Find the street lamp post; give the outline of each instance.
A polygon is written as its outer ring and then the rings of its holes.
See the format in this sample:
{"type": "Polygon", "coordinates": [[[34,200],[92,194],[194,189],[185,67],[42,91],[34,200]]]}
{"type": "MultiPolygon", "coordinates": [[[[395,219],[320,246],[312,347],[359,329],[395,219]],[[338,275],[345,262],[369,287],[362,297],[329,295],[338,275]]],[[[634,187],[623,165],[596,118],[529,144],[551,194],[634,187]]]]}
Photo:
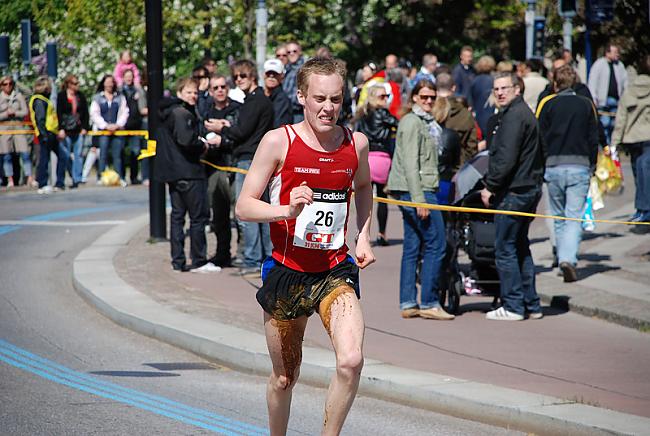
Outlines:
{"type": "Polygon", "coordinates": [[[267,34],[268,16],[265,0],[258,0],[258,6],[256,10],[256,60],[259,76],[262,80],[264,72],[263,69],[263,65],[266,59],[267,34]]]}
{"type": "MultiPolygon", "coordinates": [[[[145,0],[146,24],[147,68],[148,88],[147,92],[148,110],[148,125],[149,139],[155,139],[155,133],[160,123],[160,119],[158,109],[160,100],[163,94],[162,35],[162,9],[161,0],[145,0]]],[[[150,242],[166,241],[166,235],[165,185],[154,178],[154,157],[147,158],[152,160],[150,166],[149,206],[150,218],[150,242]]]]}

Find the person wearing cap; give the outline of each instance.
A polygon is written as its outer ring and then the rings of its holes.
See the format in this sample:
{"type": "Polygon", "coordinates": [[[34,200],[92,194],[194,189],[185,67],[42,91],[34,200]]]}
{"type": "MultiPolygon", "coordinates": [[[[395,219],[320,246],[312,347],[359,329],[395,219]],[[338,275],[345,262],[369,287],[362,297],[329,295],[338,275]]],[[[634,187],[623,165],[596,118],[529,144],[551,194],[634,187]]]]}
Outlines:
{"type": "Polygon", "coordinates": [[[284,78],[284,64],[278,59],[269,59],[264,64],[264,93],[271,101],[273,105],[274,115],[273,129],[285,125],[293,123],[293,116],[291,108],[291,102],[281,86],[284,78]]]}

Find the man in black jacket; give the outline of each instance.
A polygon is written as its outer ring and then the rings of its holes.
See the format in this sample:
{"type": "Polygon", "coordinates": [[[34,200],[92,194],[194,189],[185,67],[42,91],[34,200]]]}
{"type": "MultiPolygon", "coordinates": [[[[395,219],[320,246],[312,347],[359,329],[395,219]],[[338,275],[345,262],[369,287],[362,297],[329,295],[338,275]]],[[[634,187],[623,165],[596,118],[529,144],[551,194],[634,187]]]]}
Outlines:
{"type": "Polygon", "coordinates": [[[283,125],[292,124],[293,120],[292,108],[290,100],[284,91],[281,85],[284,78],[284,66],[279,59],[269,59],[264,64],[264,93],[272,101],[274,112],[274,119],[273,128],[277,128],[283,125]]]}
{"type": "MultiPolygon", "coordinates": [[[[232,203],[231,186],[233,179],[230,173],[208,166],[208,202],[212,211],[212,228],[217,238],[216,254],[210,261],[219,267],[231,266],[231,222],[230,215],[232,203]]],[[[208,112],[208,118],[204,124],[207,131],[214,131],[220,124],[220,120],[226,120],[232,125],[237,125],[241,103],[228,98],[229,87],[226,79],[223,75],[215,74],[210,78],[210,94],[214,103],[213,107],[208,112]]],[[[232,149],[236,144],[233,139],[221,134],[219,145],[210,146],[204,159],[217,166],[230,166],[232,162],[232,149]]]]}
{"type": "MultiPolygon", "coordinates": [[[[272,103],[258,84],[256,65],[251,60],[239,60],[231,68],[233,79],[238,88],[246,94],[244,102],[240,109],[237,123],[233,124],[226,120],[214,120],[212,129],[222,135],[216,137],[217,144],[221,143],[222,138],[230,138],[236,143],[233,149],[233,160],[236,167],[243,170],[248,170],[259,143],[264,135],[273,128],[274,114],[272,103]]],[[[239,224],[243,237],[243,266],[241,273],[245,275],[260,275],[259,269],[264,259],[271,255],[271,248],[270,231],[268,223],[240,222],[239,224]]],[[[238,172],[235,177],[235,194],[238,199],[242,187],[245,175],[238,172]]]]}
{"type": "MultiPolygon", "coordinates": [[[[499,110],[493,123],[494,127],[488,134],[489,168],[483,180],[485,187],[481,192],[481,198],[486,207],[493,205],[495,209],[525,212],[534,212],[541,196],[544,166],[544,151],[536,119],[522,97],[516,76],[511,73],[496,73],[493,88],[499,110]]],[[[535,268],[529,247],[528,230],[533,218],[496,214],[494,220],[496,229],[495,248],[496,265],[500,280],[502,307],[487,313],[486,318],[493,320],[516,321],[523,320],[527,312],[530,319],[538,319],[542,317],[540,302],[535,286],[535,268]]]]}
{"type": "MultiPolygon", "coordinates": [[[[545,177],[548,186],[550,209],[552,215],[581,219],[585,207],[591,174],[595,167],[598,149],[598,122],[596,110],[591,100],[576,93],[573,88],[576,80],[575,70],[570,65],[564,65],[554,72],[554,89],[556,93],[542,100],[537,110],[537,115],[547,150],[547,156],[545,177]]],[[[582,232],[582,224],[578,221],[555,220],[554,227],[557,254],[559,265],[564,277],[564,282],[573,282],[577,280],[576,268],[578,250],[582,232]]]]}
{"type": "Polygon", "coordinates": [[[176,85],[177,97],[163,98],[160,103],[161,124],[156,133],[157,147],[154,162],[154,174],[156,179],[169,185],[172,209],[170,221],[170,234],[172,265],[174,271],[212,272],[220,270],[206,260],[206,249],[205,226],[207,222],[207,211],[206,202],[207,198],[205,169],[200,159],[207,147],[199,138],[199,126],[195,107],[198,96],[198,82],[191,78],[181,78],[176,85]],[[190,217],[190,236],[192,267],[187,267],[184,249],[185,234],[183,230],[186,212],[190,217]]]}

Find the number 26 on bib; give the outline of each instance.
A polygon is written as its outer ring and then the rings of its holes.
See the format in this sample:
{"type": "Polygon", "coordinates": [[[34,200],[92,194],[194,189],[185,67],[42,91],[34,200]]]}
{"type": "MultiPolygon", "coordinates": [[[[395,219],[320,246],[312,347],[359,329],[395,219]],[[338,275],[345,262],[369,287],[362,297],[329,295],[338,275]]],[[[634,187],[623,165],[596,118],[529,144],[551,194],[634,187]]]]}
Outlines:
{"type": "Polygon", "coordinates": [[[340,248],[345,243],[345,228],[348,205],[348,195],[347,191],[331,190],[313,188],[313,203],[305,207],[296,220],[293,244],[296,246],[310,249],[333,250],[340,248]]]}

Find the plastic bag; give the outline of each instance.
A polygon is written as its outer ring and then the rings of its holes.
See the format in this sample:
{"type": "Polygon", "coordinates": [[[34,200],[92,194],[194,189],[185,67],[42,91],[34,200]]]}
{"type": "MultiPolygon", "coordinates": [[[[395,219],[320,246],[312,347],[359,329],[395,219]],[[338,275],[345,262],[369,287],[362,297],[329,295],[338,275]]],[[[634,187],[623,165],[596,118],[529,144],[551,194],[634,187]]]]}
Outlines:
{"type": "Polygon", "coordinates": [[[610,193],[620,193],[623,187],[623,177],[619,159],[615,148],[613,148],[604,152],[598,152],[598,157],[595,175],[598,180],[599,189],[601,194],[610,193]]]}
{"type": "Polygon", "coordinates": [[[101,173],[101,180],[103,186],[120,186],[120,177],[118,173],[112,169],[108,168],[101,173]]]}

